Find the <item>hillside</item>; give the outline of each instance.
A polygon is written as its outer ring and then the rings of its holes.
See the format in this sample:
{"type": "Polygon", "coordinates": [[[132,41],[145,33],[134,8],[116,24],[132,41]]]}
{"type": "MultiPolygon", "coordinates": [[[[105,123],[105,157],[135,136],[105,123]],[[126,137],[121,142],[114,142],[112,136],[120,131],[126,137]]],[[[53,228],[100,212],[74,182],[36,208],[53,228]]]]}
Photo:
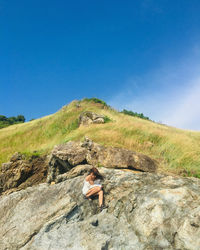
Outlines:
{"type": "Polygon", "coordinates": [[[154,122],[123,114],[118,112],[103,104],[93,102],[88,99],[80,101],[74,101],[54,114],[35,120],[26,123],[9,126],[0,130],[0,164],[9,160],[13,153],[17,151],[21,152],[28,156],[32,154],[45,154],[51,151],[54,145],[73,140],[81,140],[86,136],[98,143],[108,146],[124,147],[124,148],[145,154],[156,160],[159,164],[158,171],[191,176],[200,177],[200,132],[187,131],[159,124],[154,122]],[[84,126],[78,127],[78,117],[84,111],[92,111],[96,113],[105,115],[110,119],[104,124],[93,124],[89,126],[84,126]]]}

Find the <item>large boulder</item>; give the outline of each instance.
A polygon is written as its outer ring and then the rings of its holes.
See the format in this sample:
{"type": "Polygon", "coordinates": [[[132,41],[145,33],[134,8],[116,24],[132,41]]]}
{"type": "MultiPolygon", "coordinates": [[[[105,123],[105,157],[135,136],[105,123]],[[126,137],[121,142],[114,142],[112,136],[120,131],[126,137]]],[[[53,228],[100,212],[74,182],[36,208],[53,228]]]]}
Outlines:
{"type": "Polygon", "coordinates": [[[67,143],[55,146],[51,153],[49,157],[49,166],[48,173],[47,182],[55,181],[58,176],[67,172],[73,167],[78,165],[87,163],[86,161],[87,149],[81,146],[79,142],[69,142],[67,143]]]}
{"type": "Polygon", "coordinates": [[[86,111],[82,113],[81,113],[79,117],[79,125],[85,125],[96,124],[100,124],[105,123],[105,116],[98,114],[95,113],[90,111],[86,111]]]}
{"type": "Polygon", "coordinates": [[[89,138],[85,138],[84,142],[70,142],[60,145],[54,147],[50,156],[49,163],[49,168],[47,182],[56,181],[57,183],[57,176],[64,173],[68,171],[72,168],[78,165],[83,164],[87,164],[92,165],[97,167],[102,166],[107,168],[124,169],[129,169],[147,172],[156,172],[157,166],[155,161],[149,157],[145,155],[128,150],[122,148],[110,147],[105,147],[93,142],[89,138]]]}
{"type": "Polygon", "coordinates": [[[104,177],[104,190],[105,204],[109,206],[100,213],[98,209],[98,200],[89,201],[84,199],[81,193],[84,177],[90,166],[79,165],[68,172],[68,179],[60,183],[53,185],[49,185],[45,183],[6,195],[0,197],[0,249],[14,250],[19,249],[41,250],[46,249],[53,250],[57,249],[61,250],[70,249],[79,250],[121,249],[148,250],[161,249],[169,250],[180,249],[195,250],[199,249],[200,243],[200,180],[193,178],[182,178],[144,172],[132,173],[134,172],[113,169],[99,168],[104,177]]]}
{"type": "Polygon", "coordinates": [[[95,143],[92,143],[92,145],[89,150],[86,159],[89,165],[90,164],[96,166],[100,165],[108,168],[123,169],[129,169],[147,172],[155,172],[157,167],[156,168],[156,163],[154,160],[147,156],[143,154],[137,153],[126,149],[114,147],[105,147],[95,143]]]}

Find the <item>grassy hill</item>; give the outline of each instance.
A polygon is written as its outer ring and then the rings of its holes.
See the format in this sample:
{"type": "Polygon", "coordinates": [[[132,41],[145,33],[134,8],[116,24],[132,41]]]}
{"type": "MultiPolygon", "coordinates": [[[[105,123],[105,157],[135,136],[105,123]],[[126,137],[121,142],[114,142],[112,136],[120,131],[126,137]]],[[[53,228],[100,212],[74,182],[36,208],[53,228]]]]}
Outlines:
{"type": "Polygon", "coordinates": [[[36,154],[44,154],[50,152],[54,145],[66,142],[72,140],[82,140],[86,135],[96,142],[104,145],[122,147],[145,154],[158,161],[159,165],[159,171],[190,176],[200,177],[200,132],[189,131],[158,124],[154,122],[127,115],[116,111],[109,107],[104,103],[97,103],[88,99],[80,101],[74,101],[54,114],[35,120],[25,123],[10,126],[6,128],[0,129],[0,163],[8,161],[12,154],[18,151],[27,155],[36,154]],[[84,126],[78,127],[78,117],[84,111],[91,111],[105,115],[112,120],[104,124],[93,124],[89,126],[84,126]]]}

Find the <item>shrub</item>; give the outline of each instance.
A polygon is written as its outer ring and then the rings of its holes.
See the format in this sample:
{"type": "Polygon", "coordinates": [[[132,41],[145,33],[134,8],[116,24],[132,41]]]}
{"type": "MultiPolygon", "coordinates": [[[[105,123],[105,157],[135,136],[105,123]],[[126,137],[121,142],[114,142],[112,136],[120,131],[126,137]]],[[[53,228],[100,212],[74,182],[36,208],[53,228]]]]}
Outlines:
{"type": "Polygon", "coordinates": [[[10,125],[7,121],[3,122],[5,121],[0,121],[0,129],[3,128],[4,128],[10,125]]]}
{"type": "Polygon", "coordinates": [[[150,120],[150,118],[146,116],[145,117],[143,113],[139,113],[131,111],[129,111],[125,109],[122,109],[124,110],[120,112],[123,113],[127,115],[138,117],[142,119],[150,120]]]}
{"type": "Polygon", "coordinates": [[[0,115],[0,128],[3,128],[8,126],[11,125],[25,122],[25,117],[23,115],[19,115],[16,117],[12,116],[14,117],[7,117],[3,115],[0,115]]]}
{"type": "Polygon", "coordinates": [[[17,121],[21,122],[25,122],[25,117],[23,115],[19,115],[16,117],[17,121]]]}
{"type": "Polygon", "coordinates": [[[104,122],[107,123],[112,121],[108,116],[104,116],[104,122]]]}
{"type": "Polygon", "coordinates": [[[3,115],[0,115],[0,121],[7,121],[7,117],[3,115]]]}
{"type": "Polygon", "coordinates": [[[108,106],[105,101],[102,100],[94,97],[95,98],[84,98],[83,101],[91,102],[98,103],[99,103],[105,106],[108,106]]]}

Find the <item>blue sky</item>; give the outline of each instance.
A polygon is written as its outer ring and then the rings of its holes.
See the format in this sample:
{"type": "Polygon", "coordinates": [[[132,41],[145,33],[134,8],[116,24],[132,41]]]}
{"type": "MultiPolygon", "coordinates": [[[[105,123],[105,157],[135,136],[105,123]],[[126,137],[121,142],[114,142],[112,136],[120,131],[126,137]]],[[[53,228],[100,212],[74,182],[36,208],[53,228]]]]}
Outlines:
{"type": "Polygon", "coordinates": [[[124,108],[143,113],[156,121],[185,129],[200,130],[200,0],[171,0],[101,1],[36,0],[0,1],[0,114],[8,116],[23,114],[27,120],[44,116],[55,112],[63,106],[75,99],[81,99],[85,97],[99,97],[120,111],[124,108]]]}

